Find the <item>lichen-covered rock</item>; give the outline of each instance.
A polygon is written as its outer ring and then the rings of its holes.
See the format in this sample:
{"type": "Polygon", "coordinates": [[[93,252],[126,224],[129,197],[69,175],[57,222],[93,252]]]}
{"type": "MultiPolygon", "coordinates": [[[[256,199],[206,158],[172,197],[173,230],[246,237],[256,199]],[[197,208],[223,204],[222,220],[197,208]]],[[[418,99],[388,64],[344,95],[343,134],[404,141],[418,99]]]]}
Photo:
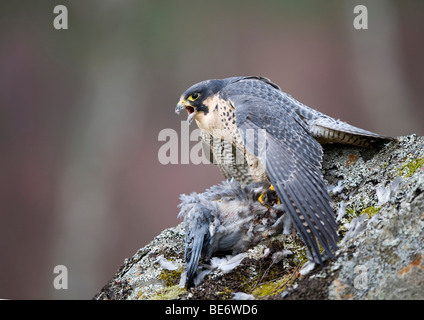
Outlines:
{"type": "Polygon", "coordinates": [[[184,232],[181,224],[176,227],[167,229],[157,236],[146,246],[138,250],[134,256],[125,260],[123,264],[114,277],[93,299],[159,299],[174,298],[180,294],[182,290],[172,290],[170,287],[177,285],[183,269],[184,243],[184,232]],[[169,270],[161,264],[159,258],[162,256],[178,268],[175,270],[169,270]]]}
{"type": "MultiPolygon", "coordinates": [[[[424,138],[411,135],[390,143],[380,150],[373,150],[337,145],[324,146],[323,173],[333,200],[333,208],[340,224],[339,232],[342,239],[335,259],[305,275],[299,273],[301,266],[307,261],[303,244],[297,235],[281,235],[266,239],[246,252],[246,256],[233,272],[225,273],[217,269],[210,272],[198,286],[187,291],[178,285],[184,266],[184,231],[181,225],[165,230],[148,245],[140,250],[131,258],[126,260],[115,276],[94,298],[99,299],[233,299],[235,293],[245,293],[258,299],[424,299],[424,138]],[[160,263],[164,257],[171,263],[160,263]]],[[[247,295],[237,294],[235,298],[247,295]]]]}
{"type": "Polygon", "coordinates": [[[381,206],[377,213],[369,219],[363,233],[352,239],[346,241],[341,249],[337,260],[332,263],[332,269],[337,271],[337,275],[329,287],[328,298],[333,299],[424,299],[424,166],[424,139],[411,136],[401,138],[398,143],[394,143],[384,149],[376,156],[362,166],[353,169],[353,179],[356,175],[358,187],[354,195],[348,202],[347,206],[362,212],[367,208],[381,206]],[[397,179],[398,183],[397,190],[393,190],[391,200],[381,205],[375,191],[378,187],[390,188],[397,179]]]}

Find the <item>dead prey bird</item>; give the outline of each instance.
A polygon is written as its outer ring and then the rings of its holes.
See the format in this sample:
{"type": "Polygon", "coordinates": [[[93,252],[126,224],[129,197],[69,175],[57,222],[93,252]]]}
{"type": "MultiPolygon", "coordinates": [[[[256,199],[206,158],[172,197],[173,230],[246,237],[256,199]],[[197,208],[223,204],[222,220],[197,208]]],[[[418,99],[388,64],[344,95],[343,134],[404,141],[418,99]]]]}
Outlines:
{"type": "Polygon", "coordinates": [[[204,258],[207,262],[216,252],[236,254],[246,251],[250,247],[258,243],[266,237],[281,233],[284,227],[290,229],[290,223],[284,214],[282,205],[278,203],[275,191],[268,191],[269,183],[252,183],[244,187],[237,181],[232,179],[212,187],[201,194],[193,193],[189,195],[181,195],[181,200],[179,217],[184,219],[184,225],[186,236],[185,260],[186,264],[186,283],[188,287],[193,287],[197,273],[199,259],[204,258]],[[265,193],[263,204],[258,201],[259,196],[265,193]]]}

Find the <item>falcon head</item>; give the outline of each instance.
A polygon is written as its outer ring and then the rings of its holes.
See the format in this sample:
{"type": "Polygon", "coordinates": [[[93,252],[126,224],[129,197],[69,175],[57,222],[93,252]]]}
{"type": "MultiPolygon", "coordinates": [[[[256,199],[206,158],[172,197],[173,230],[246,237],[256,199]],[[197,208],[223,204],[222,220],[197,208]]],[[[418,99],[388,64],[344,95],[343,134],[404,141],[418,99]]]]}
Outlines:
{"type": "Polygon", "coordinates": [[[223,88],[232,83],[245,79],[253,79],[263,81],[280,90],[278,86],[274,84],[268,79],[263,77],[249,76],[243,76],[239,77],[233,77],[222,79],[205,80],[194,85],[189,88],[181,95],[180,99],[174,111],[178,114],[184,109],[188,111],[188,116],[187,120],[189,124],[201,114],[206,115],[208,114],[210,110],[215,105],[209,105],[213,97],[223,88]]]}
{"type": "Polygon", "coordinates": [[[178,114],[184,109],[186,109],[188,114],[187,120],[190,124],[194,118],[196,118],[200,113],[208,114],[209,108],[207,100],[214,95],[221,89],[226,85],[226,81],[222,80],[208,80],[200,82],[194,85],[189,88],[181,95],[180,99],[174,111],[178,114]]]}

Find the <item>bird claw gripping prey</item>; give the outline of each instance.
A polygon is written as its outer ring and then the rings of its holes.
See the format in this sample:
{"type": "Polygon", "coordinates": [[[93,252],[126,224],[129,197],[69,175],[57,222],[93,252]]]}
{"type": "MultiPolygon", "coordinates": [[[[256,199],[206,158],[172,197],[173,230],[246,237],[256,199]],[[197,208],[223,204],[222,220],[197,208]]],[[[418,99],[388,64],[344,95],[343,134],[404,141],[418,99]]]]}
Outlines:
{"type": "MultiPolygon", "coordinates": [[[[276,193],[275,187],[271,185],[270,188],[259,196],[258,201],[262,204],[266,205],[265,202],[266,201],[265,198],[274,192],[276,193]]],[[[275,199],[275,201],[279,204],[281,204],[281,202],[278,198],[278,195],[275,199]]]]}
{"type": "Polygon", "coordinates": [[[266,237],[279,234],[287,223],[283,214],[282,207],[272,200],[276,197],[264,197],[264,206],[258,200],[259,195],[267,191],[269,184],[265,183],[252,183],[244,187],[238,182],[232,179],[212,187],[201,194],[181,195],[181,200],[179,217],[184,219],[184,227],[186,234],[185,254],[186,268],[186,284],[188,288],[194,286],[200,259],[209,260],[213,254],[229,252],[233,255],[243,252],[266,237]]]}
{"type": "MultiPolygon", "coordinates": [[[[323,154],[321,143],[339,143],[371,148],[395,139],[358,128],[330,117],[306,106],[285,93],[266,77],[247,76],[202,81],[192,86],[183,93],[175,109],[177,113],[185,109],[188,114],[187,122],[191,123],[194,119],[201,131],[201,135],[206,155],[211,155],[227,180],[233,178],[243,185],[248,185],[254,182],[268,183],[274,187],[284,210],[290,217],[314,261],[322,265],[324,256],[334,257],[333,251],[337,248],[338,236],[335,215],[330,205],[330,198],[321,171],[321,165],[323,154]],[[326,253],[321,254],[319,243],[326,253]]],[[[196,232],[208,237],[206,229],[215,228],[213,221],[206,218],[214,215],[205,212],[204,216],[198,219],[198,223],[189,224],[188,236],[196,232]]],[[[201,242],[207,255],[215,250],[209,238],[197,241],[201,242]]],[[[200,253],[191,253],[199,244],[193,244],[186,257],[190,261],[200,253]]]]}

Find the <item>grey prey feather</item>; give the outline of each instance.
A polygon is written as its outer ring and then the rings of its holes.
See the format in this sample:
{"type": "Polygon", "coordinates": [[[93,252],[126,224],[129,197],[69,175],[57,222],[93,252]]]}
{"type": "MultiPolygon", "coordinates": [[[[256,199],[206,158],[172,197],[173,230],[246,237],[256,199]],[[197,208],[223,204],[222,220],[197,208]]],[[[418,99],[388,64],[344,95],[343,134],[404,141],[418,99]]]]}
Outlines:
{"type": "Polygon", "coordinates": [[[188,287],[192,287],[198,270],[198,263],[201,258],[208,260],[217,252],[231,252],[233,255],[244,251],[268,236],[279,234],[284,226],[283,213],[280,205],[269,202],[269,208],[257,201],[259,195],[267,190],[270,184],[254,183],[243,187],[238,181],[232,179],[212,187],[201,194],[181,195],[180,212],[178,216],[184,219],[184,226],[186,234],[185,254],[186,268],[186,283],[188,287]]]}

